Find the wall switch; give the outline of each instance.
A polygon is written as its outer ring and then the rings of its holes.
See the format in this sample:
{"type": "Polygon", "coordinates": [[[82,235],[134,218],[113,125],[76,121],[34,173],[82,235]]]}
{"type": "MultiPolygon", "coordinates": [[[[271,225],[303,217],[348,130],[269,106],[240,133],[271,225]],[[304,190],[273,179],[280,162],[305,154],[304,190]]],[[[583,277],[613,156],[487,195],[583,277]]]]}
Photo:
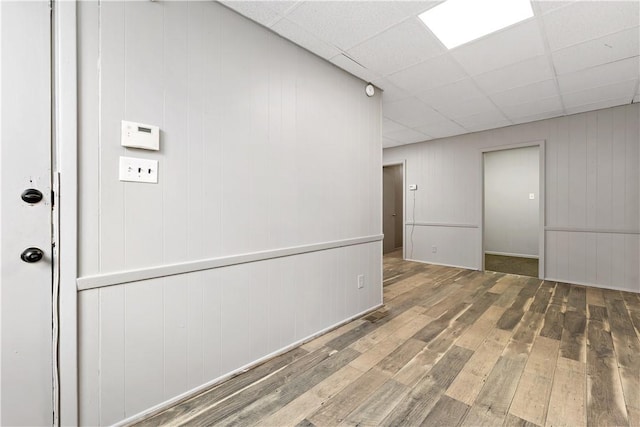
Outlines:
{"type": "Polygon", "coordinates": [[[416,191],[418,187],[416,184],[412,184],[410,185],[409,186],[409,190],[412,191],[416,191]]]}
{"type": "Polygon", "coordinates": [[[364,275],[360,274],[357,278],[357,285],[358,289],[360,289],[364,287],[364,275]]]}
{"type": "Polygon", "coordinates": [[[437,246],[432,246],[432,253],[437,253],[437,246]]]}
{"type": "Polygon", "coordinates": [[[529,193],[529,198],[530,200],[534,200],[535,198],[535,194],[533,193],[529,193]]]}
{"type": "Polygon", "coordinates": [[[142,124],[122,120],[121,125],[121,145],[125,147],[136,148],[151,150],[159,150],[159,137],[160,131],[157,126],[142,124]]]}
{"type": "Polygon", "coordinates": [[[145,159],[126,157],[121,156],[119,163],[119,180],[122,181],[152,183],[158,183],[158,161],[145,159]]]}

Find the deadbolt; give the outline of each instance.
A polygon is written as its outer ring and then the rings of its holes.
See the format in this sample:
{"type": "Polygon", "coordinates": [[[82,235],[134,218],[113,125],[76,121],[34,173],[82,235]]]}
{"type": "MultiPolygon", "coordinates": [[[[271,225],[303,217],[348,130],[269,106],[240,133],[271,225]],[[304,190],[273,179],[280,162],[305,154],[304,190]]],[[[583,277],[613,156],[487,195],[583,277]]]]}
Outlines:
{"type": "Polygon", "coordinates": [[[30,263],[34,263],[40,261],[43,257],[44,254],[42,250],[38,248],[34,247],[31,247],[24,250],[21,255],[21,259],[25,262],[30,263]]]}
{"type": "Polygon", "coordinates": [[[34,204],[39,202],[43,199],[43,195],[39,190],[31,188],[32,189],[27,189],[22,193],[21,197],[23,201],[27,203],[34,204]]]}

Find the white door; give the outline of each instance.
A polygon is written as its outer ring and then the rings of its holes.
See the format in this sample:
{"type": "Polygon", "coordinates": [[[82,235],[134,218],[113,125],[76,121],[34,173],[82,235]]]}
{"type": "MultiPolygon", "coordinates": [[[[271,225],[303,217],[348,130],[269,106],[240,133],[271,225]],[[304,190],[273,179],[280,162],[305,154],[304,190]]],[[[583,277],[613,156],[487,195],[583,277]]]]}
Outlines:
{"type": "Polygon", "coordinates": [[[51,128],[51,32],[50,9],[47,1],[11,1],[1,0],[0,5],[0,308],[0,425],[51,425],[53,421],[52,338],[52,283],[51,128]],[[38,190],[42,195],[42,200],[37,202],[37,193],[31,192],[28,203],[22,200],[22,193],[28,189],[38,190]],[[38,250],[42,250],[42,259],[38,259],[38,250]]]}

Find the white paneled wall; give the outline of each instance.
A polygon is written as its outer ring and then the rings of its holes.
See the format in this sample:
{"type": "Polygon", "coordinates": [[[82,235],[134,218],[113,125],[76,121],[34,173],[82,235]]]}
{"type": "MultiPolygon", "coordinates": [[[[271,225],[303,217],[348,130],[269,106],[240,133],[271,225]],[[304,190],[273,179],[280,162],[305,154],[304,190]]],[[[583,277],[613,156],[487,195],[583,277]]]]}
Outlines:
{"type": "Polygon", "coordinates": [[[640,107],[635,104],[552,119],[384,150],[384,163],[406,159],[407,184],[419,184],[415,196],[415,215],[414,219],[414,192],[407,191],[407,255],[411,248],[410,234],[415,220],[413,259],[422,261],[456,265],[477,269],[481,267],[482,149],[545,140],[545,277],[563,281],[640,292],[640,107]],[[432,246],[437,246],[437,252],[433,253],[432,246]]]}
{"type": "Polygon", "coordinates": [[[377,234],[380,230],[379,194],[370,191],[381,173],[373,166],[379,162],[380,96],[371,99],[363,95],[362,82],[216,3],[196,2],[105,2],[80,5],[81,55],[81,205],[81,243],[80,276],[84,276],[169,263],[377,234]],[[157,125],[161,127],[161,151],[153,152],[120,148],[120,121],[124,119],[157,125]],[[159,185],[128,184],[118,181],[118,157],[124,155],[159,160],[159,185]],[[95,75],[98,59],[101,73],[95,75]]]}
{"type": "MultiPolygon", "coordinates": [[[[79,84],[79,279],[98,283],[103,277],[125,277],[133,270],[157,271],[165,266],[264,252],[305,246],[381,235],[381,98],[367,98],[361,81],[214,2],[182,2],[82,2],[78,4],[79,84]],[[157,125],[162,129],[159,153],[120,147],[121,119],[157,125]],[[159,184],[122,183],[117,179],[119,155],[159,160],[159,184]]],[[[380,241],[364,243],[219,268],[186,273],[140,281],[118,280],[111,286],[82,290],[79,297],[80,421],[84,426],[116,423],[215,380],[382,303],[380,241]],[[358,274],[365,274],[365,289],[356,289],[358,274]]]]}
{"type": "Polygon", "coordinates": [[[381,257],[381,242],[240,265],[89,290],[80,293],[81,425],[102,425],[114,423],[239,369],[356,315],[380,303],[381,270],[378,263],[371,261],[381,257]],[[364,273],[366,280],[365,289],[357,290],[355,276],[364,273]]]}

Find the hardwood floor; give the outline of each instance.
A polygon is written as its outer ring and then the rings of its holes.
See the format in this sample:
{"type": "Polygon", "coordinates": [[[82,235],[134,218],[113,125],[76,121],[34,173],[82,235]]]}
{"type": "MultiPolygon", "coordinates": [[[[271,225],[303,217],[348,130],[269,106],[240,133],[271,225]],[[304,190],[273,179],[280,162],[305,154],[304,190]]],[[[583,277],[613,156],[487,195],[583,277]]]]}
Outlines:
{"type": "Polygon", "coordinates": [[[485,264],[484,269],[490,271],[521,275],[533,277],[538,277],[538,259],[520,257],[485,254],[485,264]]]}
{"type": "Polygon", "coordinates": [[[235,377],[142,422],[140,425],[209,425],[320,426],[329,425],[528,426],[640,426],[640,295],[636,294],[582,287],[499,273],[481,272],[402,261],[395,252],[384,258],[384,296],[385,308],[341,327],[235,377]]]}

